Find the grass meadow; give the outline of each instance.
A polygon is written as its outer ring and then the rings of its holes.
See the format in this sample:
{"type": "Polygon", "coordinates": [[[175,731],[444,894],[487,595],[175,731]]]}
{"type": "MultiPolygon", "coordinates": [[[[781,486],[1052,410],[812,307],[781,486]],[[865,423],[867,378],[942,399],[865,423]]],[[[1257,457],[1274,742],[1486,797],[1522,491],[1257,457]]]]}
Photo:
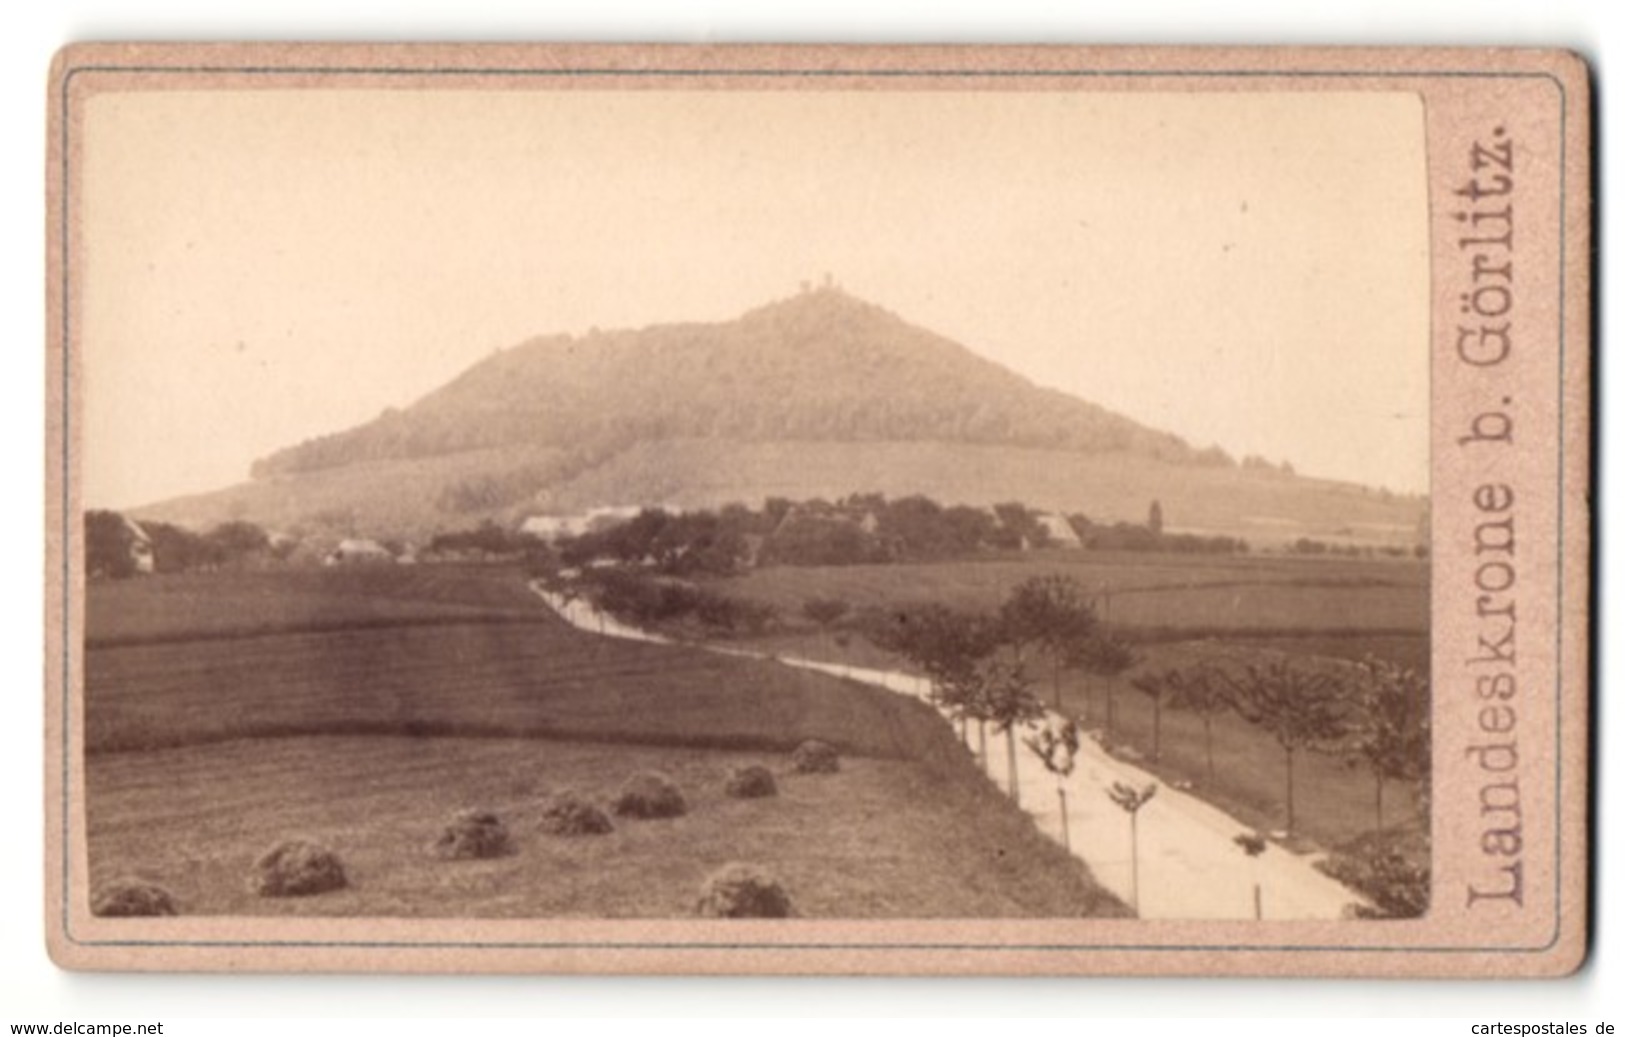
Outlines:
{"type": "Polygon", "coordinates": [[[1225,557],[1090,552],[1058,549],[1018,556],[919,564],[762,568],[728,582],[730,594],[775,606],[786,617],[797,617],[802,604],[810,597],[840,598],[856,607],[931,602],[968,610],[995,610],[1019,582],[1038,574],[1055,573],[1071,577],[1098,600],[1097,608],[1116,625],[1130,630],[1319,631],[1426,631],[1428,623],[1427,566],[1422,562],[1252,556],[1225,557]]]}
{"type": "Polygon", "coordinates": [[[311,632],[480,620],[545,621],[549,616],[518,573],[472,566],[353,566],[333,568],[299,568],[221,573],[189,573],[93,584],[87,597],[87,646],[102,647],[294,632],[311,632]]]}
{"type": "Polygon", "coordinates": [[[847,758],[836,775],[789,774],[783,754],[508,739],[410,738],[382,736],[266,739],[92,757],[87,774],[93,884],[132,871],[169,887],[188,914],[434,917],[680,917],[691,914],[703,877],[730,861],[750,861],[776,873],[801,916],[918,918],[1113,915],[1127,912],[1095,886],[1084,866],[1041,835],[970,769],[891,759],[847,758]],[[684,789],[690,813],[662,821],[617,818],[614,832],[592,837],[553,837],[537,829],[544,795],[567,786],[605,805],[628,774],[646,767],[666,772],[684,789]],[[333,846],[345,862],[351,886],[324,896],[269,900],[250,894],[244,880],[254,859],[270,844],[295,833],[333,846]],[[494,811],[512,831],[517,853],[485,860],[441,861],[428,850],[448,815],[467,806],[494,811]],[[733,800],[722,793],[728,765],[762,763],[777,772],[778,796],[733,800]]]}
{"type": "Polygon", "coordinates": [[[418,567],[157,577],[91,586],[85,670],[87,810],[93,884],[131,873],[169,887],[186,913],[529,917],[657,917],[690,915],[701,877],[727,861],[744,860],[778,871],[800,914],[838,917],[1112,916],[1125,910],[978,774],[970,757],[928,707],[887,692],[815,673],[688,648],[603,639],[575,630],[550,615],[513,572],[418,567]],[[619,782],[645,767],[664,770],[682,785],[693,809],[684,817],[659,821],[618,820],[615,833],[595,838],[553,838],[536,829],[545,795],[568,786],[606,805],[619,782]],[[318,838],[338,851],[351,875],[351,888],[310,898],[264,899],[247,891],[251,861],[279,839],[318,838]],[[440,861],[427,851],[446,818],[464,807],[497,811],[520,844],[515,855],[479,861],[440,861]],[[730,765],[762,762],[780,775],[777,798],[734,801],[721,792],[730,765]],[[844,767],[835,775],[788,774],[787,750],[813,736],[841,747],[844,767]]]}
{"type": "Polygon", "coordinates": [[[904,757],[914,753],[913,730],[930,717],[924,707],[861,685],[767,662],[730,658],[700,649],[611,640],[576,631],[542,616],[530,624],[461,623],[287,633],[92,648],[86,658],[86,751],[138,750],[250,737],[348,733],[571,738],[598,741],[728,748],[791,748],[805,737],[820,737],[853,754],[904,757]]]}

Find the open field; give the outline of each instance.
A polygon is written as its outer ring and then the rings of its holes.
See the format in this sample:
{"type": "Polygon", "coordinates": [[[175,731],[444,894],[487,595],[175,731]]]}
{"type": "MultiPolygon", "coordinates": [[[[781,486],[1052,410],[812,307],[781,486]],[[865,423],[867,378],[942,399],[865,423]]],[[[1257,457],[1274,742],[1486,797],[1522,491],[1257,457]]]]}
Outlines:
{"type": "Polygon", "coordinates": [[[92,884],[134,871],[172,889],[186,914],[462,917],[679,917],[691,914],[702,878],[729,861],[748,861],[776,872],[800,915],[820,917],[970,917],[1111,915],[1125,913],[1119,903],[1099,892],[1084,866],[1044,837],[968,766],[851,758],[837,775],[789,775],[783,755],[575,744],[554,741],[324,737],[262,740],[92,758],[87,771],[92,884]],[[644,767],[663,770],[682,787],[692,809],[682,818],[648,821],[617,819],[616,831],[601,837],[555,838],[536,829],[542,795],[568,786],[604,804],[625,776],[644,767]],[[249,893],[245,880],[254,859],[273,843],[296,834],[333,846],[345,862],[352,888],[316,897],[267,899],[249,893]],[[497,812],[515,836],[516,854],[487,860],[441,861],[427,852],[446,816],[471,805],[497,812]],[[760,762],[778,772],[780,795],[751,801],[726,798],[721,788],[729,765],[760,762]]]}
{"type": "Polygon", "coordinates": [[[1124,913],[1079,863],[1044,837],[986,781],[930,708],[892,693],[825,675],[691,648],[610,640],[572,629],[545,609],[514,572],[425,568],[152,577],[90,587],[93,640],[85,656],[85,738],[91,863],[96,882],[133,872],[172,889],[187,913],[443,916],[683,916],[691,913],[701,878],[727,861],[746,860],[776,870],[801,914],[846,917],[1063,916],[1124,913]],[[692,813],[667,821],[622,821],[603,839],[556,839],[536,830],[543,795],[570,786],[604,803],[627,776],[645,767],[665,770],[684,787],[692,813]],[[248,893],[247,868],[270,844],[299,835],[332,843],[346,861],[354,888],[313,898],[266,900],[248,893]],[[519,853],[488,861],[442,862],[426,851],[446,817],[465,806],[496,810],[514,831],[519,853]],[[727,799],[720,790],[730,764],[764,762],[780,774],[781,796],[756,802],[727,799]],[[841,773],[815,777],[788,774],[784,753],[810,736],[830,741],[844,751],[841,773]]]}
{"type": "Polygon", "coordinates": [[[209,574],[176,574],[92,584],[87,595],[87,645],[101,646],[286,632],[331,630],[450,621],[546,619],[550,613],[539,605],[518,573],[482,567],[388,565],[333,568],[301,568],[209,574]]]}
{"type": "Polygon", "coordinates": [[[1047,550],[1020,556],[922,564],[812,567],[772,567],[755,570],[723,585],[733,595],[773,605],[786,617],[796,618],[808,597],[840,598],[856,608],[930,602],[971,610],[995,610],[1017,584],[1033,576],[1054,573],[1069,576],[1097,597],[1097,609],[1116,626],[1154,631],[1173,629],[1283,631],[1320,630],[1426,631],[1429,613],[1427,567],[1419,562],[1246,556],[1231,558],[1047,550]]]}
{"type": "Polygon", "coordinates": [[[1269,649],[1297,655],[1307,655],[1357,662],[1369,654],[1425,674],[1431,669],[1431,641],[1425,632],[1406,634],[1362,634],[1338,636],[1311,632],[1295,636],[1226,638],[1226,643],[1234,647],[1269,649]]]}
{"type": "Polygon", "coordinates": [[[790,748],[807,737],[820,737],[858,754],[895,757],[912,756],[910,710],[926,717],[925,708],[852,683],[765,662],[723,657],[703,650],[600,639],[546,617],[526,624],[454,623],[139,644],[91,649],[86,658],[86,747],[89,752],[163,747],[245,737],[332,733],[555,737],[677,745],[790,748]]]}

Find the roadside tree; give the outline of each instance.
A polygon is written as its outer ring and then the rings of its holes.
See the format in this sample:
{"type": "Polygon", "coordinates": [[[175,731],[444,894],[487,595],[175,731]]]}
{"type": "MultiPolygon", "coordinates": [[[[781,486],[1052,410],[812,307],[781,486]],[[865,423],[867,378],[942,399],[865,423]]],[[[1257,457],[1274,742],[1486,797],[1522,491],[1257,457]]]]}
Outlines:
{"type": "Polygon", "coordinates": [[[1429,681],[1415,671],[1367,654],[1359,665],[1354,697],[1358,707],[1352,749],[1369,766],[1374,780],[1377,853],[1385,851],[1384,789],[1387,781],[1416,781],[1426,778],[1430,769],[1429,681]]]}
{"type": "Polygon", "coordinates": [[[866,617],[865,630],[870,640],[884,650],[895,652],[919,667],[930,682],[930,698],[958,724],[967,743],[969,721],[978,721],[980,756],[986,766],[986,723],[991,719],[990,698],[984,665],[1000,646],[1002,634],[1000,624],[989,615],[957,611],[936,603],[910,610],[866,617]]]}
{"type": "Polygon", "coordinates": [[[1088,673],[1104,678],[1106,693],[1105,730],[1108,739],[1114,735],[1116,724],[1115,679],[1139,662],[1138,656],[1127,643],[1104,629],[1074,648],[1073,664],[1088,673]]]}
{"type": "Polygon", "coordinates": [[[1243,677],[1226,676],[1227,693],[1240,716],[1270,733],[1285,753],[1286,770],[1285,781],[1286,832],[1291,835],[1295,830],[1295,762],[1301,751],[1329,749],[1350,732],[1353,719],[1351,705],[1342,680],[1332,673],[1278,659],[1263,665],[1249,665],[1243,677]]]}
{"type": "Polygon", "coordinates": [[[808,598],[803,602],[802,613],[805,617],[817,624],[826,639],[837,623],[850,612],[850,604],[842,599],[813,596],[808,598]]]}
{"type": "Polygon", "coordinates": [[[1268,842],[1262,834],[1254,832],[1240,834],[1234,837],[1234,842],[1247,856],[1253,863],[1253,904],[1255,920],[1263,920],[1263,911],[1262,883],[1259,873],[1258,860],[1268,847],[1268,842]]]}
{"type": "Polygon", "coordinates": [[[1072,652],[1095,634],[1098,625],[1095,613],[1081,587],[1070,577],[1052,574],[1029,578],[1014,588],[1000,609],[1000,618],[1005,628],[1005,635],[1016,651],[1019,661],[1028,646],[1040,645],[1050,657],[1052,673],[1052,706],[1060,710],[1060,675],[1072,652]]]}
{"type": "Polygon", "coordinates": [[[1138,914],[1139,909],[1138,888],[1138,834],[1137,821],[1138,813],[1155,797],[1158,787],[1154,782],[1138,789],[1124,782],[1114,782],[1111,788],[1106,791],[1108,798],[1128,814],[1131,825],[1131,905],[1138,914]]]}
{"type": "Polygon", "coordinates": [[[1151,699],[1153,710],[1153,727],[1151,759],[1160,762],[1161,750],[1162,712],[1165,704],[1172,696],[1174,687],[1181,678],[1178,670],[1167,670],[1162,672],[1146,673],[1131,679],[1130,684],[1151,699]]]}
{"type": "Polygon", "coordinates": [[[1071,851],[1069,812],[1064,780],[1075,770],[1076,756],[1081,744],[1078,729],[1074,722],[1051,714],[1036,735],[1028,737],[1022,740],[1039,758],[1047,770],[1056,776],[1056,789],[1060,813],[1063,845],[1071,851]]]}
{"type": "Polygon", "coordinates": [[[1215,716],[1229,710],[1231,703],[1225,692],[1221,677],[1211,665],[1200,664],[1188,669],[1172,673],[1167,704],[1169,708],[1194,712],[1200,716],[1203,724],[1207,783],[1211,786],[1214,781],[1213,720],[1215,716]]]}
{"type": "Polygon", "coordinates": [[[1005,734],[1007,743],[1009,795],[1019,807],[1020,801],[1017,743],[1017,726],[1042,718],[1045,712],[1041,699],[1033,692],[1033,683],[1019,661],[1013,663],[994,658],[979,666],[982,703],[986,719],[993,724],[995,732],[1005,734]]]}
{"type": "Polygon", "coordinates": [[[115,511],[92,510],[85,513],[85,532],[86,572],[93,577],[124,578],[134,575],[137,570],[135,557],[130,548],[134,538],[124,517],[115,511]]]}

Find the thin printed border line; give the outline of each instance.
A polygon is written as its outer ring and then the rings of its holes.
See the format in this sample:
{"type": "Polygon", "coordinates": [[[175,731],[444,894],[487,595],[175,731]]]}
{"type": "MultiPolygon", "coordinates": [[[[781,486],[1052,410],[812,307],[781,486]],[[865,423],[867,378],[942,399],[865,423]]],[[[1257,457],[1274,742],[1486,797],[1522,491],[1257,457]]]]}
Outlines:
{"type": "Polygon", "coordinates": [[[61,207],[59,223],[62,372],[62,636],[62,928],[66,940],[85,947],[154,947],[537,950],[582,949],[648,950],[957,951],[1026,952],[1095,951],[1208,952],[1268,952],[1483,953],[1538,954],[1555,946],[1562,933],[1563,826],[1561,822],[1564,571],[1564,504],[1566,405],[1567,108],[1567,90],[1561,79],[1548,72],[1492,72],[1452,69],[1430,71],[1100,70],[830,69],[582,69],[350,67],[84,65],[65,72],[59,91],[61,166],[59,184],[61,207]],[[1555,710],[1555,794],[1560,800],[1555,832],[1554,931],[1548,943],[1536,947],[1386,946],[1291,944],[1126,944],[742,943],[361,941],[275,940],[250,941],[81,940],[71,931],[70,730],[70,588],[72,515],[69,506],[71,423],[70,166],[70,85],[76,75],[93,73],[274,76],[310,75],[408,77],[669,78],[895,78],[1023,79],[1062,78],[1422,79],[1435,78],[1547,79],[1559,94],[1558,365],[1557,565],[1555,710]]]}

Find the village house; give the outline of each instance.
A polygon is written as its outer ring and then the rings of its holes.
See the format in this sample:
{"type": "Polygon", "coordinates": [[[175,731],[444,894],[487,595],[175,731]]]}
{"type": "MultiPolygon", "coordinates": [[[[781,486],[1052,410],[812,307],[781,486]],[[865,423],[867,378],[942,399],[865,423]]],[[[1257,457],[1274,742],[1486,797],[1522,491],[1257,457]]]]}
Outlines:
{"type": "Polygon", "coordinates": [[[1065,548],[1082,548],[1082,543],[1072,525],[1064,516],[1047,512],[1036,512],[1033,517],[1047,533],[1050,545],[1065,548]]]}
{"type": "Polygon", "coordinates": [[[325,557],[324,564],[329,566],[355,564],[392,564],[395,560],[393,555],[385,548],[374,540],[354,538],[342,540],[336,548],[325,557]]]}
{"type": "MultiPolygon", "coordinates": [[[[554,543],[558,540],[604,529],[633,518],[642,510],[639,506],[602,506],[580,513],[565,515],[533,515],[523,520],[518,529],[521,534],[529,535],[548,543],[554,543]]],[[[672,507],[666,511],[676,511],[672,507]]]]}
{"type": "Polygon", "coordinates": [[[586,530],[586,515],[555,516],[551,515],[537,515],[526,518],[519,527],[519,532],[524,535],[532,536],[545,542],[551,543],[566,537],[578,535],[586,530]]]}
{"type": "Polygon", "coordinates": [[[155,571],[155,560],[152,539],[141,525],[126,516],[121,516],[128,536],[127,545],[129,556],[135,572],[149,575],[155,571]]]}
{"type": "Polygon", "coordinates": [[[819,500],[794,503],[787,509],[774,530],[775,536],[805,524],[821,522],[851,526],[870,536],[877,535],[879,528],[879,519],[872,508],[842,502],[834,504],[819,500]]]}

